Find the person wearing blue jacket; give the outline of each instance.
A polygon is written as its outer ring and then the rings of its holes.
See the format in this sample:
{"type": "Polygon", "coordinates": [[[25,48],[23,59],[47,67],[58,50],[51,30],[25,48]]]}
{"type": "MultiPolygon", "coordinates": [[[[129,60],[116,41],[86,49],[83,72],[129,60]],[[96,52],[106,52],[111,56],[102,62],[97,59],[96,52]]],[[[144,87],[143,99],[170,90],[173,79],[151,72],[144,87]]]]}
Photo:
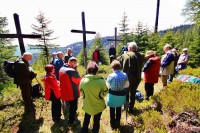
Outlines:
{"type": "Polygon", "coordinates": [[[53,63],[55,70],[55,75],[57,80],[59,80],[59,71],[62,66],[63,68],[64,63],[63,58],[64,57],[63,52],[59,51],[58,53],[57,51],[57,57],[59,57],[55,59],[53,63]]]}

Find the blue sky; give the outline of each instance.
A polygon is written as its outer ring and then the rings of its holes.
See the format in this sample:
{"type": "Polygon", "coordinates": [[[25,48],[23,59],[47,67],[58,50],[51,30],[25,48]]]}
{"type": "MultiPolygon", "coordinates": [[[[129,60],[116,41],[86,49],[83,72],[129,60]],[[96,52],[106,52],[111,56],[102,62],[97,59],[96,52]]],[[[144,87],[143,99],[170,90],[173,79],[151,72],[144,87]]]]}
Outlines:
{"type": "MultiPolygon", "coordinates": [[[[86,26],[86,30],[94,31],[99,32],[101,36],[105,36],[114,35],[114,27],[117,27],[119,32],[119,26],[118,24],[122,18],[124,10],[127,14],[129,27],[131,30],[135,28],[139,20],[145,25],[147,25],[152,31],[155,23],[156,4],[157,0],[0,0],[0,16],[8,17],[9,26],[7,27],[10,31],[10,33],[16,33],[15,28],[13,17],[13,14],[16,13],[19,15],[21,25],[22,33],[25,34],[31,34],[32,31],[31,26],[33,24],[37,24],[35,17],[39,14],[39,10],[40,11],[44,12],[47,18],[52,21],[48,28],[55,30],[52,37],[60,37],[53,42],[65,46],[78,41],[82,41],[82,35],[80,34],[71,33],[71,29],[82,29],[81,18],[81,12],[84,11],[85,12],[86,26]]],[[[159,23],[158,30],[166,29],[183,24],[185,24],[185,17],[181,15],[182,10],[185,6],[186,0],[160,0],[160,10],[159,23]]],[[[33,43],[37,42],[29,39],[24,39],[25,44],[29,43],[33,43]]],[[[87,40],[93,39],[95,35],[87,35],[87,40]]],[[[14,43],[18,40],[16,39],[13,43],[14,43]]]]}

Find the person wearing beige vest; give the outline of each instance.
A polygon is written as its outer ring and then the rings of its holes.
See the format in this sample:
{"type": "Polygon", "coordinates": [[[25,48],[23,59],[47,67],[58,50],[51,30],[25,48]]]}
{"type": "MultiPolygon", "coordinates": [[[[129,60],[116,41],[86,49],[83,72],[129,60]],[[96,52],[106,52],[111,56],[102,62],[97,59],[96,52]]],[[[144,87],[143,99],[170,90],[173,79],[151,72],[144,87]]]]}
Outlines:
{"type": "Polygon", "coordinates": [[[170,44],[166,44],[163,48],[164,53],[165,53],[162,57],[161,62],[160,73],[162,81],[163,87],[167,86],[167,81],[168,75],[170,75],[174,73],[174,56],[171,50],[172,48],[170,44]]]}

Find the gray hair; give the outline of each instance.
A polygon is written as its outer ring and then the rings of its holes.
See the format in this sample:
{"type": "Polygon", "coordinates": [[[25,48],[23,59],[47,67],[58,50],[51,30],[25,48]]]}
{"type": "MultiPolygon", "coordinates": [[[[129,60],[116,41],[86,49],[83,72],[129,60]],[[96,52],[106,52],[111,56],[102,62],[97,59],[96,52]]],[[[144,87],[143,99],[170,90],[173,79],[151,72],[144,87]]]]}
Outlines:
{"type": "Polygon", "coordinates": [[[128,48],[132,50],[133,51],[137,51],[138,47],[136,43],[137,42],[129,42],[131,43],[126,43],[128,44],[128,48]]]}

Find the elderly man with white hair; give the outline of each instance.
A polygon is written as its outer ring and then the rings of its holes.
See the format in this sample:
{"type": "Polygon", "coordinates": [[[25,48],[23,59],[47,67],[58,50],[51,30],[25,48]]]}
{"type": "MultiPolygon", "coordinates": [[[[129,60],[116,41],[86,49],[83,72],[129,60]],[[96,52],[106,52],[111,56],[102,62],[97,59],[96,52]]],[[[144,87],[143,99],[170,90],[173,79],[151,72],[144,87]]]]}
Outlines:
{"type": "Polygon", "coordinates": [[[163,48],[164,53],[165,53],[162,57],[161,62],[160,73],[162,81],[163,87],[167,86],[167,83],[168,75],[172,75],[174,72],[174,56],[171,50],[172,48],[170,44],[166,44],[163,48]]]}
{"type": "Polygon", "coordinates": [[[129,82],[129,87],[128,87],[126,96],[128,103],[130,100],[129,107],[129,112],[132,113],[133,113],[133,109],[135,102],[135,97],[136,91],[141,80],[142,66],[143,68],[144,59],[144,55],[143,55],[137,51],[138,47],[136,43],[135,42],[131,42],[129,43],[128,44],[128,52],[127,52],[123,54],[119,57],[116,59],[121,62],[120,63],[122,67],[123,72],[125,72],[127,74],[129,82]],[[129,96],[129,92],[130,94],[130,99],[129,96]]]}
{"type": "Polygon", "coordinates": [[[18,86],[20,87],[21,93],[25,108],[24,109],[26,114],[32,114],[30,113],[34,112],[34,105],[32,101],[32,87],[31,82],[32,84],[32,79],[36,77],[37,74],[35,73],[29,65],[28,61],[32,60],[32,54],[29,52],[25,52],[22,57],[21,57],[17,59],[14,67],[16,68],[14,70],[15,74],[14,83],[18,86]]]}

